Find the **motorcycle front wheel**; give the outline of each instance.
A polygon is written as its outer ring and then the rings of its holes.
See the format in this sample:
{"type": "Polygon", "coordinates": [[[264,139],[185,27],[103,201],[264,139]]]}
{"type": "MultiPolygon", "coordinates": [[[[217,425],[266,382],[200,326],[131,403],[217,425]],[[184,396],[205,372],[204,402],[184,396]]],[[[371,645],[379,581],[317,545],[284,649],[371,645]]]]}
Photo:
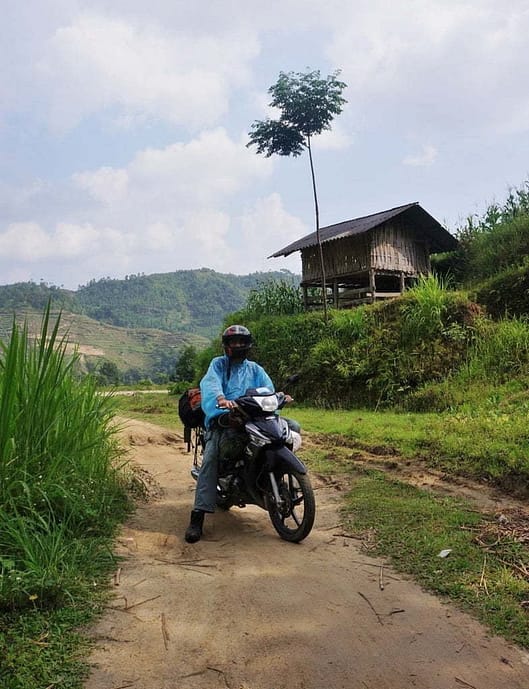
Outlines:
{"type": "Polygon", "coordinates": [[[271,521],[276,531],[282,539],[292,542],[299,542],[308,536],[313,526],[315,517],[315,499],[309,477],[290,468],[285,468],[274,472],[281,501],[278,505],[272,493],[268,501],[268,510],[271,521]]]}

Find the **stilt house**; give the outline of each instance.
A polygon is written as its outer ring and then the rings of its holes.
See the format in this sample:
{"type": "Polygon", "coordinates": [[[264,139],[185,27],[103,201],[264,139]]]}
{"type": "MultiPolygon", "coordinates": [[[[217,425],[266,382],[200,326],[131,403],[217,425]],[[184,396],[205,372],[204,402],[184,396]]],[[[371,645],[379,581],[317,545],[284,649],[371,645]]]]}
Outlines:
{"type": "MultiPolygon", "coordinates": [[[[452,250],[457,247],[457,240],[436,220],[416,202],[388,210],[321,228],[320,233],[325,268],[328,303],[336,308],[345,308],[382,299],[397,297],[419,277],[430,273],[430,254],[452,250]]],[[[301,283],[306,308],[321,306],[322,288],[321,263],[315,231],[281,249],[269,257],[287,256],[296,251],[301,251],[302,267],[302,279],[301,283]]]]}

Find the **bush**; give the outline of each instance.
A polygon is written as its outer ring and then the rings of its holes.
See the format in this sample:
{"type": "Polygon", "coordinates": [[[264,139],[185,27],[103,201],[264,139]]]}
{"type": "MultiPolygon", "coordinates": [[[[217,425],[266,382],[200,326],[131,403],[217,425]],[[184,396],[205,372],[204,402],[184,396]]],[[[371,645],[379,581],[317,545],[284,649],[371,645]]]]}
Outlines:
{"type": "Polygon", "coordinates": [[[53,605],[88,585],[88,574],[99,557],[108,558],[108,553],[98,541],[109,535],[126,508],[126,499],[119,470],[113,462],[118,453],[112,425],[113,410],[110,398],[97,393],[94,381],[89,376],[79,381],[74,374],[76,360],[66,358],[66,341],[57,339],[59,318],[50,332],[48,308],[44,318],[39,340],[32,343],[26,330],[13,325],[9,345],[1,344],[0,379],[0,607],[9,608],[31,605],[53,605]]]}
{"type": "Polygon", "coordinates": [[[240,313],[242,320],[253,320],[265,315],[291,315],[303,312],[303,300],[301,291],[298,285],[293,284],[290,281],[284,280],[270,281],[261,284],[258,288],[251,291],[247,299],[245,307],[240,313]]]}
{"type": "Polygon", "coordinates": [[[475,291],[475,297],[477,302],[483,305],[491,316],[497,318],[507,316],[529,316],[529,261],[526,257],[522,265],[509,268],[501,272],[479,286],[475,291]]]}

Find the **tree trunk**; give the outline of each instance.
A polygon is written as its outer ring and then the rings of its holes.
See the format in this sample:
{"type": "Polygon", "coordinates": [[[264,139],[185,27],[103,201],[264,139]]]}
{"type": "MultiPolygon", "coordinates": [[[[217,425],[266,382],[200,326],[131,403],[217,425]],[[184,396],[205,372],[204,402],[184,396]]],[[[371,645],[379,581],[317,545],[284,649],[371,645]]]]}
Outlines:
{"type": "Polygon", "coordinates": [[[324,320],[327,324],[327,290],[325,268],[322,245],[320,235],[319,211],[316,186],[314,167],[313,163],[310,138],[311,137],[307,136],[307,147],[309,155],[314,199],[316,227],[316,237],[319,250],[322,284],[322,291],[324,315],[324,320]]]}

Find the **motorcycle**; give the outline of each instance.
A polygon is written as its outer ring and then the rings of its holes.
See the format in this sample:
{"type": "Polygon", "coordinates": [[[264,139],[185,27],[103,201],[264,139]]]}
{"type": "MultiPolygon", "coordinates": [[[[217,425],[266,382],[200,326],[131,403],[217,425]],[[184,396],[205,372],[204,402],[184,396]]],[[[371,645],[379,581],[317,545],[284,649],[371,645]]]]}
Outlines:
{"type": "MultiPolygon", "coordinates": [[[[284,392],[276,393],[267,388],[247,389],[246,394],[236,399],[234,409],[217,417],[216,422],[228,430],[223,436],[227,436],[224,448],[222,442],[219,462],[217,492],[217,506],[225,511],[234,506],[243,508],[248,504],[254,504],[267,511],[273,526],[282,539],[292,542],[299,542],[306,538],[312,529],[315,517],[315,498],[305,465],[295,454],[301,444],[301,436],[292,423],[276,413],[286,404],[288,397],[284,392]]],[[[194,459],[191,475],[196,481],[199,473],[201,453],[204,443],[204,428],[199,428],[196,433],[194,459]]]]}

